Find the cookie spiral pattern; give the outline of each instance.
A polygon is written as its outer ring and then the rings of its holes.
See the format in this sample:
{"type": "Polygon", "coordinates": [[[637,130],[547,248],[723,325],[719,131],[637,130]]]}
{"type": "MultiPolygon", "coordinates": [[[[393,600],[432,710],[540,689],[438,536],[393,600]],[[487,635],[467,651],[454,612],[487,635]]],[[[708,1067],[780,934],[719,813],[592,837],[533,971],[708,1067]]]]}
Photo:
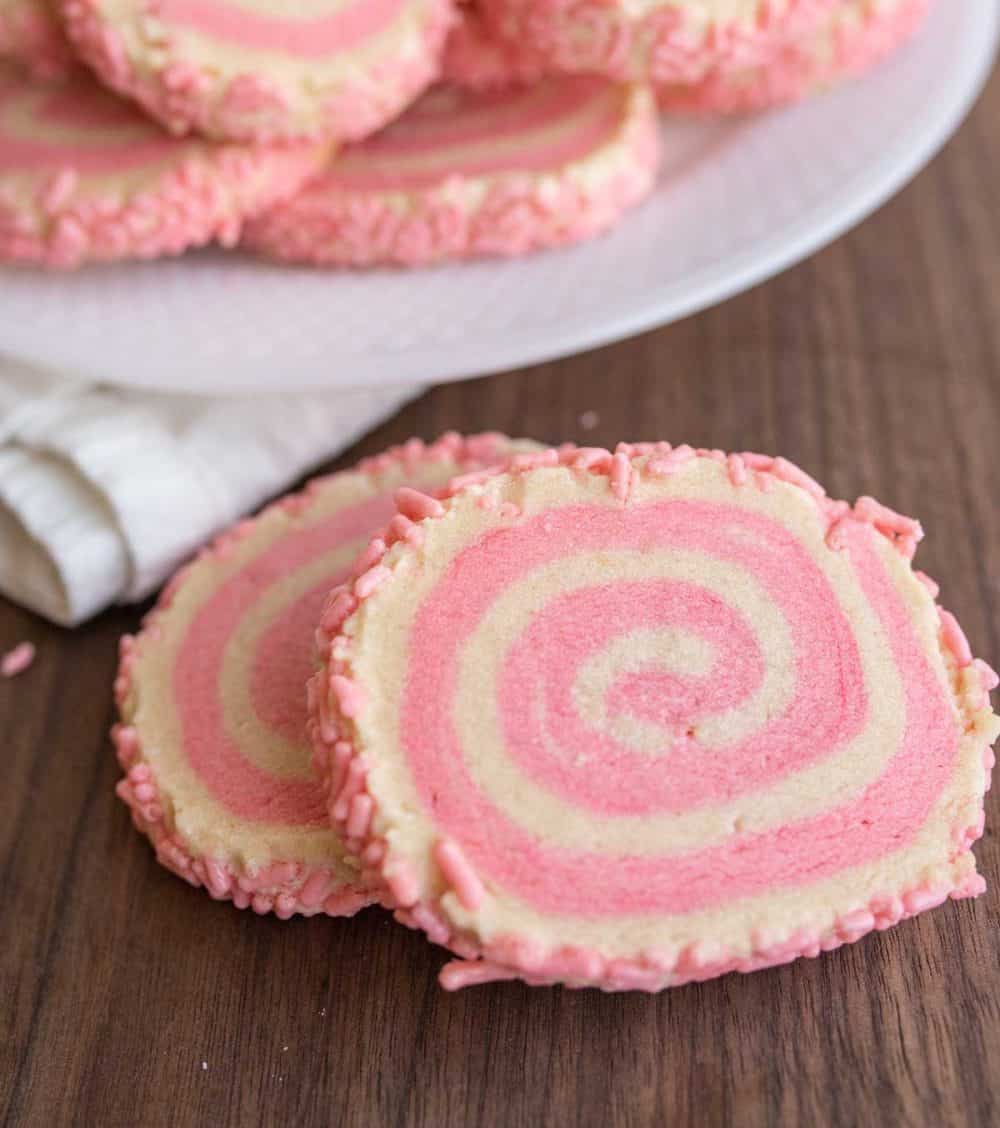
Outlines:
{"type": "Polygon", "coordinates": [[[332,596],[323,623],[326,663],[314,693],[334,819],[408,921],[473,961],[445,969],[446,986],[518,975],[530,981],[647,989],[820,952],[939,902],[981,889],[969,845],[981,831],[988,745],[998,731],[985,693],[995,680],[910,568],[920,526],[865,498],[854,507],[829,500],[808,476],[784,460],[663,445],[604,451],[563,450],[517,460],[510,474],[458,483],[449,502],[426,504],[420,546],[374,547],[366,576],[332,596]]]}
{"type": "Polygon", "coordinates": [[[112,89],[135,100],[176,133],[193,129],[213,138],[227,140],[283,140],[323,137],[340,142],[366,136],[393,118],[438,76],[440,50],[455,16],[449,0],[263,0],[61,0],[68,31],[80,54],[112,89]]]}
{"type": "Polygon", "coordinates": [[[313,670],[313,632],[330,585],[350,576],[352,565],[374,531],[393,517],[393,491],[407,483],[435,490],[456,473],[491,462],[507,449],[506,439],[490,435],[464,439],[451,434],[428,447],[416,440],[354,470],[317,480],[304,493],[287,498],[229,532],[172,581],[138,637],[123,639],[121,668],[116,689],[122,721],[113,734],[125,776],[117,786],[139,829],[151,839],[160,862],[192,883],[205,886],[213,897],[279,916],[354,913],[373,899],[328,823],[322,791],[310,767],[305,686],[313,670]]]}
{"type": "Polygon", "coordinates": [[[59,83],[32,82],[13,66],[0,64],[0,261],[25,261],[56,267],[75,267],[87,261],[158,257],[217,240],[232,245],[246,217],[295,193],[323,160],[328,147],[310,144],[274,148],[245,145],[222,145],[172,137],[131,106],[113,97],[82,72],[59,83]]]}

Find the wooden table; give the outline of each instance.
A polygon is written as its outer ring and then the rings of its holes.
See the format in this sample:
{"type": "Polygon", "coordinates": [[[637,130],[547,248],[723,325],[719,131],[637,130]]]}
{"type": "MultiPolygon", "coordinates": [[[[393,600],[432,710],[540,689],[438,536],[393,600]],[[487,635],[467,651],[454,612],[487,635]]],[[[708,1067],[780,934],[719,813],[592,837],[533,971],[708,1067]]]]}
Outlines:
{"type": "MultiPolygon", "coordinates": [[[[448,1125],[879,1125],[1000,1124],[1000,856],[996,791],[978,854],[991,891],[976,903],[953,904],[815,961],[645,997],[495,985],[446,996],[435,983],[443,953],[373,909],[350,921],[262,919],[213,902],[160,869],[112,793],[118,771],[107,739],[117,637],[138,624],[139,610],[114,611],[75,633],[57,630],[10,605],[1,605],[0,650],[27,636],[39,646],[35,667],[0,688],[3,779],[0,796],[0,1109],[10,1125],[448,1125]]],[[[918,562],[942,582],[944,600],[967,627],[976,653],[1000,661],[1000,379],[1000,78],[995,78],[980,106],[945,154],[891,205],[839,243],[775,281],[688,321],[597,352],[494,379],[437,388],[369,437],[338,465],[414,434],[495,428],[549,440],[655,438],[783,453],[817,476],[838,497],[870,493],[923,520],[929,535],[918,562]]]]}

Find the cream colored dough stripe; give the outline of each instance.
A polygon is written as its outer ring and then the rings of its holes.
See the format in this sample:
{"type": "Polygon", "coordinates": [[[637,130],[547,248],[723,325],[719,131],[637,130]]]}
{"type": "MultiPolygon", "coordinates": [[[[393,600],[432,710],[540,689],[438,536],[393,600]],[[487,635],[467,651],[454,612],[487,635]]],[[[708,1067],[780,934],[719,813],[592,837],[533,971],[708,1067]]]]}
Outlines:
{"type": "MultiPolygon", "coordinates": [[[[531,596],[526,599],[516,590],[497,601],[464,650],[454,717],[469,771],[497,809],[528,831],[543,825],[553,846],[586,851],[595,848],[595,835],[599,835],[599,850],[614,855],[661,855],[699,849],[726,839],[739,824],[746,833],[759,832],[820,813],[854,798],[881,774],[899,746],[903,731],[903,693],[887,644],[874,628],[874,618],[858,598],[858,609],[872,628],[859,641],[866,684],[871,690],[876,678],[881,691],[870,695],[870,717],[866,730],[835,755],[726,804],[678,814],[600,817],[598,830],[593,812],[575,807],[534,783],[507,755],[495,695],[507,650],[549,598],[593,583],[593,563],[586,558],[560,561],[524,579],[531,596]]],[[[747,736],[785,708],[795,692],[790,639],[783,619],[748,575],[701,554],[666,553],[648,554],[604,553],[619,581],[662,579],[684,580],[710,589],[744,614],[756,630],[767,668],[764,683],[745,708],[702,721],[698,727],[698,741],[708,746],[747,736]]]]}
{"type": "Polygon", "coordinates": [[[104,0],[100,7],[105,20],[116,28],[137,59],[159,60],[168,49],[172,56],[223,75],[260,74],[275,80],[298,81],[307,72],[316,81],[327,83],[354,76],[382,58],[409,56],[408,44],[423,52],[422,32],[432,17],[432,0],[409,0],[400,10],[396,18],[380,31],[345,51],[336,51],[316,57],[303,57],[277,49],[272,50],[224,42],[188,26],[167,24],[151,16],[135,18],[135,0],[104,0]]]}
{"type": "Polygon", "coordinates": [[[243,618],[226,647],[219,675],[218,693],[223,704],[224,723],[227,735],[240,749],[243,756],[265,772],[278,777],[313,778],[306,764],[297,770],[288,766],[301,758],[301,752],[278,734],[262,724],[256,714],[250,693],[253,667],[259,651],[260,638],[280,615],[301,596],[327,579],[343,574],[365,546],[364,540],[345,545],[312,561],[274,585],[256,601],[243,618]]]}
{"type": "MultiPolygon", "coordinates": [[[[585,135],[612,111],[612,97],[621,103],[621,94],[613,89],[599,99],[594,99],[571,116],[544,128],[498,142],[487,137],[480,141],[459,146],[445,146],[412,153],[394,151],[384,154],[363,150],[347,155],[335,164],[333,171],[336,179],[342,178],[349,184],[353,171],[366,178],[381,172],[389,180],[394,174],[419,173],[428,175],[458,173],[484,159],[489,159],[491,164],[501,157],[508,157],[511,170],[527,161],[543,161],[547,153],[579,134],[585,135]]],[[[600,137],[599,144],[609,143],[615,139],[625,121],[624,105],[619,105],[620,117],[616,120],[609,120],[607,131],[600,137]]],[[[581,160],[593,156],[593,146],[588,146],[573,155],[572,160],[581,160]]],[[[569,163],[564,158],[559,164],[569,163]]]]}

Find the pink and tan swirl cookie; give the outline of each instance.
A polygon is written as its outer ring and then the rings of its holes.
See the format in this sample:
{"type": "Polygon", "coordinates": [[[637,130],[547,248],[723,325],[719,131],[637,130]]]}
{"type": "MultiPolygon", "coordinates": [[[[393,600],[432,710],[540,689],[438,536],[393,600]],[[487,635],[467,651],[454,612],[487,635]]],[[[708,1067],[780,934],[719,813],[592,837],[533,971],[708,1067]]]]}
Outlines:
{"type": "Polygon", "coordinates": [[[56,8],[56,0],[0,0],[0,59],[14,61],[25,66],[40,78],[51,78],[64,74],[71,62],[71,55],[56,8]]]}
{"type": "Polygon", "coordinates": [[[661,86],[657,92],[661,107],[668,111],[718,113],[752,112],[799,100],[813,93],[864,74],[894,52],[920,28],[929,7],[929,0],[842,0],[820,29],[785,44],[767,65],[729,71],[714,71],[696,83],[661,86]]]}
{"type": "Polygon", "coordinates": [[[559,77],[522,89],[471,91],[448,86],[435,89],[379,135],[344,151],[296,199],[266,214],[247,229],[247,243],[256,250],[285,261],[358,266],[381,264],[415,265],[483,255],[516,255],[586,239],[610,228],[625,210],[641,201],[653,187],[659,152],[655,105],[649,88],[621,86],[591,77],[559,77]]]}
{"type": "Polygon", "coordinates": [[[563,71],[597,73],[623,81],[693,82],[714,69],[742,68],[766,62],[785,40],[805,34],[818,23],[840,0],[479,0],[478,9],[492,34],[545,61],[550,68],[563,71]]]}
{"type": "Polygon", "coordinates": [[[172,137],[134,108],[105,92],[89,75],[79,73],[66,82],[47,84],[29,82],[14,66],[0,64],[0,261],[36,263],[69,269],[85,262],[160,257],[217,240],[230,246],[237,240],[244,218],[295,193],[328,155],[329,146],[313,144],[283,147],[228,145],[172,137]]]}
{"type": "Polygon", "coordinates": [[[444,501],[406,494],[400,507],[418,534],[391,545],[376,541],[364,560],[368,570],[332,595],[321,621],[322,668],[313,691],[333,820],[399,917],[465,958],[441,973],[449,989],[494,979],[647,990],[816,955],[943,902],[983,891],[970,845],[980,836],[997,722],[988,699],[997,677],[973,657],[955,620],[935,604],[936,587],[910,567],[920,526],[865,497],[852,506],[829,499],[812,479],[784,459],[642,443],[610,451],[568,448],[514,458],[508,471],[456,480],[444,501]]]}
{"type": "Polygon", "coordinates": [[[394,516],[393,491],[407,484],[435,490],[460,471],[486,465],[509,450],[507,441],[491,434],[465,440],[449,434],[429,447],[415,440],[353,470],[317,480],[303,493],[284,499],[225,535],[174,578],[136,638],[125,638],[116,690],[122,721],[113,734],[124,774],[117,792],[131,809],[136,826],[151,839],[160,863],[217,898],[280,915],[354,912],[373,900],[356,868],[346,861],[337,835],[330,828],[319,783],[310,770],[310,744],[307,734],[306,684],[313,669],[313,633],[330,581],[343,579],[375,530],[394,516]]]}
{"type": "Polygon", "coordinates": [[[369,135],[397,115],[438,76],[440,54],[454,15],[451,0],[275,0],[62,0],[67,28],[80,53],[110,87],[137,101],[176,133],[192,129],[218,139],[286,140],[322,136],[339,142],[369,135]]]}

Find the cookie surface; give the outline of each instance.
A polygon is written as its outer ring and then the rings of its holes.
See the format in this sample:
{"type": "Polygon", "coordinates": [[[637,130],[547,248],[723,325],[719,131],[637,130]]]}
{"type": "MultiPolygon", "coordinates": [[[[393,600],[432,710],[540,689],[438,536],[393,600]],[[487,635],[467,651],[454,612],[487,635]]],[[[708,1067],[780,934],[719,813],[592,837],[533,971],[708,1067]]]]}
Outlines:
{"type": "Polygon", "coordinates": [[[543,59],[549,67],[566,72],[598,73],[624,81],[694,82],[713,69],[743,67],[765,62],[783,41],[806,33],[840,0],[479,0],[479,9],[492,34],[543,59]]]}
{"type": "Polygon", "coordinates": [[[64,73],[70,65],[71,55],[56,8],[56,0],[0,0],[0,59],[14,61],[26,67],[40,78],[52,78],[64,73]]]}
{"type": "Polygon", "coordinates": [[[313,633],[332,577],[345,577],[369,537],[394,514],[393,490],[408,483],[435,490],[458,471],[490,462],[508,448],[505,440],[492,435],[465,440],[448,435],[427,448],[417,440],[352,470],[317,480],[303,493],[278,502],[222,538],[171,581],[138,637],[123,640],[121,668],[116,690],[122,721],[113,734],[125,776],[117,787],[138,828],[150,838],[162,864],[215,897],[284,917],[297,913],[350,914],[373,900],[355,869],[345,862],[338,838],[330,828],[319,783],[311,773],[305,692],[313,666],[313,633]]]}
{"type": "Polygon", "coordinates": [[[819,91],[860,76],[879,64],[907,41],[920,28],[929,8],[929,0],[842,0],[819,28],[786,43],[765,66],[713,72],[693,84],[660,86],[656,95],[663,110],[702,113],[736,113],[751,112],[797,101],[819,91]]]}
{"type": "Polygon", "coordinates": [[[317,169],[329,148],[314,144],[283,147],[224,145],[172,137],[135,108],[103,91],[90,76],[79,73],[60,83],[29,82],[13,65],[0,65],[0,261],[39,263],[55,267],[75,267],[84,262],[159,257],[218,240],[230,246],[237,238],[245,217],[290,195],[317,169]]]}
{"type": "Polygon", "coordinates": [[[62,0],[67,29],[81,55],[111,88],[134,99],[175,132],[194,130],[217,139],[264,140],[324,137],[338,142],[363,137],[387,123],[437,77],[442,46],[453,18],[452,0],[301,0],[292,6],[285,0],[62,0]]]}
{"type": "Polygon", "coordinates": [[[467,959],[441,973],[447,988],[501,978],[647,990],[819,954],[937,904],[983,891],[970,845],[983,831],[983,803],[998,726],[987,696],[997,677],[973,658],[954,619],[935,605],[933,585],[910,568],[920,526],[863,497],[854,507],[830,500],[810,478],[785,460],[648,444],[610,452],[568,448],[515,459],[509,473],[472,476],[442,502],[408,500],[409,513],[424,515],[415,543],[373,546],[366,575],[332,595],[321,623],[322,670],[313,681],[332,816],[401,918],[467,959]]]}
{"type": "Polygon", "coordinates": [[[475,89],[486,89],[528,84],[541,80],[548,71],[545,62],[523,46],[506,40],[491,32],[484,24],[478,9],[467,5],[461,9],[459,21],[448,36],[442,60],[442,80],[453,85],[475,89]]]}
{"type": "Polygon", "coordinates": [[[378,136],[341,152],[325,172],[292,201],[266,214],[248,228],[246,242],[257,251],[285,261],[358,266],[388,263],[414,265],[485,255],[515,255],[578,241],[604,231],[652,189],[659,150],[655,107],[649,89],[621,86],[590,77],[560,77],[522,89],[472,91],[449,87],[436,88],[378,136]]]}

